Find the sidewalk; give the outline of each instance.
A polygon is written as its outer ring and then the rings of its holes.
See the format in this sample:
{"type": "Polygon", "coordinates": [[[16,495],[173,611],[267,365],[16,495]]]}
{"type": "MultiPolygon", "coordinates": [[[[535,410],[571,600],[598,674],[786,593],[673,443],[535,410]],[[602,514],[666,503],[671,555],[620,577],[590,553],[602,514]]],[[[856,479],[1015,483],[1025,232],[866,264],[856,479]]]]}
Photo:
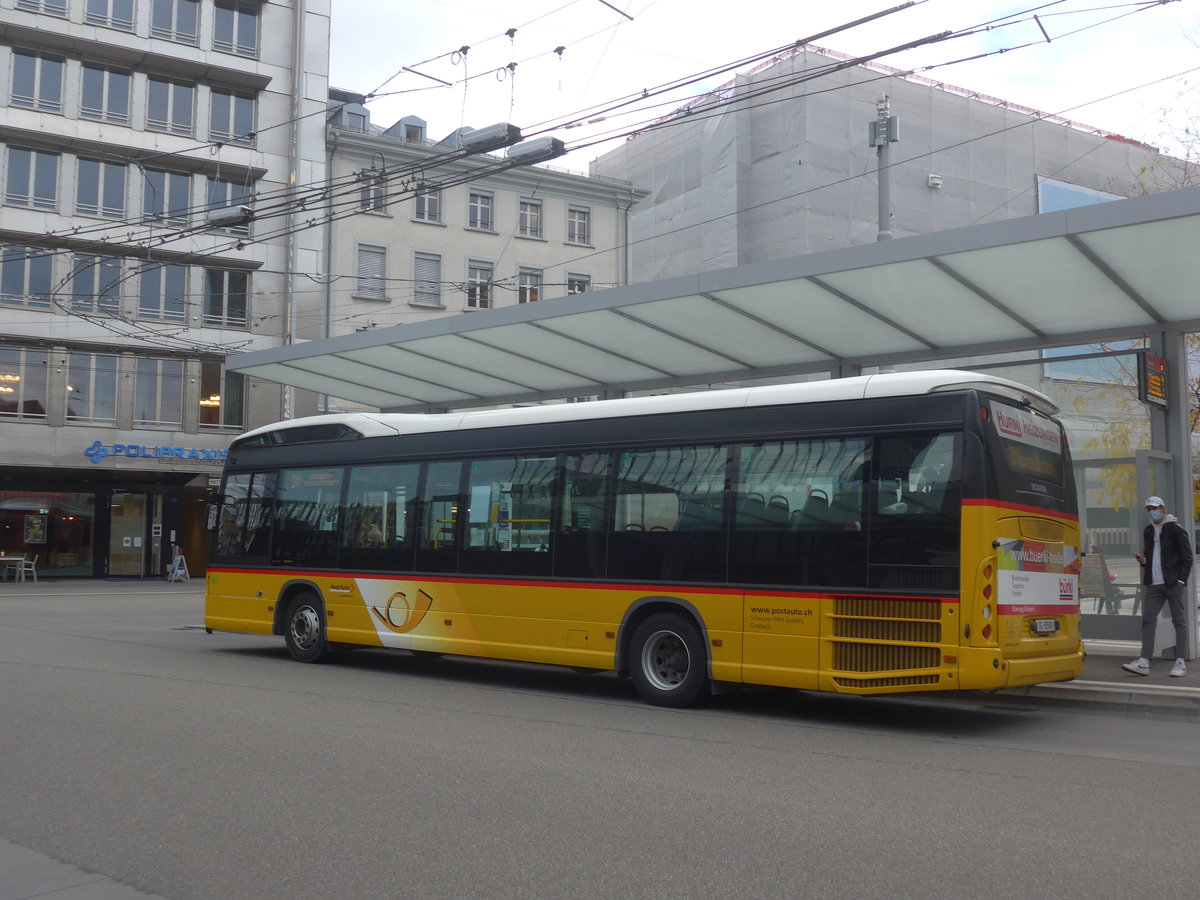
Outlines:
{"type": "Polygon", "coordinates": [[[158,895],[150,895],[108,877],[88,871],[10,842],[0,839],[0,873],[4,874],[0,887],[0,900],[23,900],[52,897],[56,900],[153,900],[158,895]]]}
{"type": "Polygon", "coordinates": [[[1102,705],[1107,708],[1122,708],[1130,712],[1138,710],[1144,713],[1153,710],[1200,721],[1200,659],[1190,661],[1188,674],[1180,679],[1168,676],[1173,661],[1157,658],[1152,660],[1150,676],[1134,675],[1123,670],[1120,665],[1138,657],[1140,650],[1138,643],[1113,641],[1085,641],[1086,655],[1084,672],[1077,680],[1001,691],[997,694],[1018,697],[1034,697],[1073,705],[1086,704],[1102,705]]]}

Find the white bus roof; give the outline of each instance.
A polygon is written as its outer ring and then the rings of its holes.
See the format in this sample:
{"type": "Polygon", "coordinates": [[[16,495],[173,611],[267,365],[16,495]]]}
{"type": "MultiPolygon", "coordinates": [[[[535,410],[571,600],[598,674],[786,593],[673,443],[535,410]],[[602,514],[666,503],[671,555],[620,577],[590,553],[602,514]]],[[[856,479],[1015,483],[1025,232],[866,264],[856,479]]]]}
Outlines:
{"type": "Polygon", "coordinates": [[[1059,409],[1047,396],[1013,381],[991,375],[953,370],[931,370],[720,390],[681,393],[590,402],[438,414],[378,413],[372,412],[332,414],[277,422],[248,431],[238,441],[263,434],[315,425],[342,424],[367,437],[440,432],[693,411],[922,395],[975,388],[998,394],[1053,416],[1059,409]]]}

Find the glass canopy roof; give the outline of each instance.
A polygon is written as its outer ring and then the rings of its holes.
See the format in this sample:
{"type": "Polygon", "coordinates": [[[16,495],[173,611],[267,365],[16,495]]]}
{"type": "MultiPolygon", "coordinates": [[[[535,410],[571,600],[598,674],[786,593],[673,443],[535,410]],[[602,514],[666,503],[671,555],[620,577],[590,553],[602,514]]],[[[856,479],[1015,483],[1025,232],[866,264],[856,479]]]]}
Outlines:
{"type": "Polygon", "coordinates": [[[389,410],[410,412],[533,401],[617,390],[637,390],[828,371],[837,367],[932,360],[1133,337],[1168,330],[1200,331],[1200,187],[643,284],[370,331],[229,357],[230,370],[389,410]]]}

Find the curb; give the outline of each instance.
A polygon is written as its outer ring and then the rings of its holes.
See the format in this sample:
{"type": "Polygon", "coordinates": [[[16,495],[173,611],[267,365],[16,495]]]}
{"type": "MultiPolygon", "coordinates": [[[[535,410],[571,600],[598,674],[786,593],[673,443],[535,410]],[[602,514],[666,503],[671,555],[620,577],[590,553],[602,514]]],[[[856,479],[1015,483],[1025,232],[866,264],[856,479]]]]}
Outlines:
{"type": "Polygon", "coordinates": [[[1027,699],[1040,701],[1039,705],[1054,705],[1079,709],[1094,709],[1109,712],[1117,711],[1132,715],[1158,714],[1200,722],[1200,687],[1150,684],[1130,684],[1082,679],[1076,681],[1037,685],[1024,688],[1008,689],[995,692],[995,696],[1006,697],[1018,702],[1027,699]]]}

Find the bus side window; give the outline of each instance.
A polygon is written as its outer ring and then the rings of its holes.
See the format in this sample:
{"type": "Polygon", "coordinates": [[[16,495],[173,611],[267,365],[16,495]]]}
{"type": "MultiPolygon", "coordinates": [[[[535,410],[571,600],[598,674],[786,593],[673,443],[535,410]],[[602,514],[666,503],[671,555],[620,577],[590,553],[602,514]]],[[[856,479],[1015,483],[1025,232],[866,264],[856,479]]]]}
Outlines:
{"type": "Polygon", "coordinates": [[[414,559],[413,532],[416,526],[415,508],[420,467],[418,463],[355,466],[351,469],[343,515],[342,541],[339,556],[339,567],[354,569],[382,569],[392,571],[412,571],[414,559]]]}
{"type": "Polygon", "coordinates": [[[724,446],[699,446],[695,447],[671,447],[619,454],[613,527],[609,538],[607,573],[612,578],[725,582],[727,545],[724,539],[723,514],[728,452],[724,446]]]}
{"type": "Polygon", "coordinates": [[[461,492],[461,479],[463,464],[459,461],[426,463],[420,498],[420,523],[417,542],[416,570],[436,572],[457,572],[459,511],[466,505],[461,492]]]}
{"type": "Polygon", "coordinates": [[[340,503],[344,468],[324,468],[284,470],[280,476],[274,538],[271,548],[271,560],[278,565],[299,565],[328,567],[337,565],[340,503]]]}
{"type": "Polygon", "coordinates": [[[554,539],[553,574],[560,577],[605,577],[608,535],[607,497],[610,480],[611,456],[607,453],[566,454],[561,461],[563,487],[554,539]]]}
{"type": "Polygon", "coordinates": [[[870,583],[872,587],[892,589],[927,588],[951,590],[959,585],[960,532],[962,492],[960,480],[962,435],[953,432],[885,436],[878,440],[879,460],[878,479],[870,526],[872,542],[870,583]]]}
{"type": "Polygon", "coordinates": [[[750,583],[858,587],[866,585],[866,537],[863,528],[864,475],[870,459],[870,442],[864,439],[818,438],[809,440],[766,441],[738,446],[734,526],[731,555],[731,579],[750,583]]]}
{"type": "Polygon", "coordinates": [[[218,516],[214,558],[224,560],[267,557],[272,536],[277,473],[260,473],[232,475],[227,479],[218,516]]]}
{"type": "Polygon", "coordinates": [[[556,484],[556,461],[554,456],[473,460],[469,465],[467,492],[468,505],[465,525],[463,551],[460,558],[460,571],[481,574],[549,574],[551,570],[551,513],[556,484]]]}
{"type": "Polygon", "coordinates": [[[214,558],[221,559],[239,558],[243,555],[246,527],[247,499],[250,492],[251,474],[236,474],[228,477],[224,486],[222,501],[219,509],[214,558]]]}

